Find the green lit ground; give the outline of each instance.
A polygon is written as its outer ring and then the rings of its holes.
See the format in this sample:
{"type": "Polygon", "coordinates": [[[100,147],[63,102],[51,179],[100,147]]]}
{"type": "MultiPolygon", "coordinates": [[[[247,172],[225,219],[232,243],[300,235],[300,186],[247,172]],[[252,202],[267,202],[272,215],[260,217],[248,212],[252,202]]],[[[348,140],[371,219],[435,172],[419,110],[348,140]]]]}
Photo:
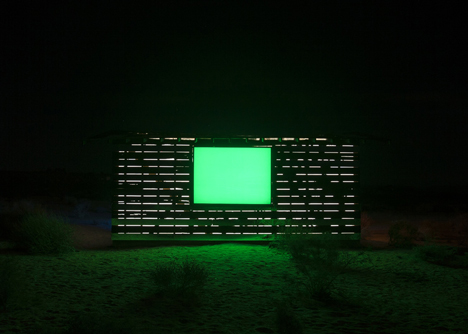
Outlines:
{"type": "MultiPolygon", "coordinates": [[[[304,280],[287,256],[263,245],[230,244],[195,246],[170,246],[147,248],[88,250],[84,249],[65,257],[29,255],[11,250],[0,250],[0,261],[6,259],[8,253],[18,262],[27,279],[23,286],[24,298],[13,308],[0,314],[0,333],[20,333],[30,329],[36,334],[38,325],[55,330],[69,326],[70,319],[78,314],[89,315],[104,313],[100,321],[108,314],[112,319],[136,320],[138,333],[277,333],[275,325],[275,301],[288,299],[295,292],[304,295],[298,287],[304,280]],[[147,276],[158,264],[163,265],[173,260],[178,264],[187,257],[207,267],[211,274],[199,306],[192,310],[180,308],[182,300],[157,297],[150,301],[154,286],[147,276]]],[[[375,267],[367,272],[357,264],[337,281],[337,287],[343,289],[350,301],[338,299],[332,306],[313,300],[307,303],[296,296],[291,299],[293,311],[308,333],[466,333],[468,313],[467,289],[468,269],[453,268],[414,259],[409,250],[378,249],[367,252],[375,267]]],[[[385,243],[389,225],[393,221],[405,218],[397,212],[376,212],[371,215],[363,214],[361,219],[364,228],[373,227],[364,234],[372,241],[385,243]]],[[[467,216],[463,215],[445,217],[431,214],[432,218],[405,216],[410,222],[416,222],[421,231],[429,227],[438,228],[438,234],[443,235],[450,224],[467,216]]],[[[111,232],[87,225],[92,233],[83,235],[83,246],[109,245],[111,232]]],[[[357,252],[348,250],[349,255],[357,252]]]]}
{"type": "MultiPolygon", "coordinates": [[[[106,312],[117,318],[130,318],[139,322],[141,333],[275,333],[274,301],[284,299],[296,287],[287,283],[285,274],[301,280],[287,256],[265,246],[237,244],[224,244],[197,247],[177,246],[122,250],[89,250],[77,252],[65,257],[37,256],[13,253],[30,278],[24,288],[27,292],[25,299],[16,309],[0,314],[0,333],[17,333],[40,324],[59,329],[65,327],[71,317],[79,313],[106,312]],[[156,299],[154,305],[146,302],[153,286],[146,275],[157,264],[165,264],[172,260],[179,262],[186,257],[194,259],[208,268],[211,274],[201,305],[193,310],[180,309],[174,301],[156,299]]],[[[292,300],[294,312],[305,327],[305,333],[460,333],[468,318],[468,285],[468,270],[450,268],[412,259],[407,250],[375,250],[368,253],[376,267],[369,272],[363,272],[357,264],[337,282],[356,301],[356,305],[337,304],[327,305],[312,301],[308,305],[296,298],[292,300]]]]}

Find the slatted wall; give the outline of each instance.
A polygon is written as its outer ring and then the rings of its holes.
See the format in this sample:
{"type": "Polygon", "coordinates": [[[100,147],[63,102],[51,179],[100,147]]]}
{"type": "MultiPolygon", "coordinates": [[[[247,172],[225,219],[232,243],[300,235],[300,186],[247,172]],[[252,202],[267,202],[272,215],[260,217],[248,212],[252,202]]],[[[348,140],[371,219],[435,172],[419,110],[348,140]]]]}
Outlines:
{"type": "Polygon", "coordinates": [[[139,240],[265,240],[278,232],[278,222],[284,221],[288,225],[307,226],[312,233],[351,234],[357,236],[360,232],[359,169],[359,142],[353,139],[333,138],[289,138],[241,137],[219,138],[147,137],[142,136],[117,142],[120,147],[113,155],[113,168],[114,186],[112,222],[112,241],[139,240]],[[195,146],[272,147],[272,207],[260,207],[210,208],[193,205],[192,190],[193,151],[195,146]]]}

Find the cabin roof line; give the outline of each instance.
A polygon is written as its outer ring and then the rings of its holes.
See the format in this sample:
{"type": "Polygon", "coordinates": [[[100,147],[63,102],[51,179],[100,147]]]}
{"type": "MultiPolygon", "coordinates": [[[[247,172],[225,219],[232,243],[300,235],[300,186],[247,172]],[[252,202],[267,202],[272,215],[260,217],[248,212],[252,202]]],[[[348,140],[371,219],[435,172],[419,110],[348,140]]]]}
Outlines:
{"type": "Polygon", "coordinates": [[[347,139],[351,139],[358,140],[361,145],[368,141],[375,141],[384,143],[388,145],[391,141],[389,138],[356,132],[349,132],[340,134],[336,133],[326,133],[290,134],[278,133],[274,134],[268,133],[264,133],[244,135],[235,134],[203,133],[150,132],[120,131],[118,130],[112,130],[88,137],[83,140],[83,145],[84,145],[90,142],[103,141],[108,141],[112,143],[117,140],[121,139],[168,138],[174,137],[181,138],[289,138],[324,138],[347,139]]]}

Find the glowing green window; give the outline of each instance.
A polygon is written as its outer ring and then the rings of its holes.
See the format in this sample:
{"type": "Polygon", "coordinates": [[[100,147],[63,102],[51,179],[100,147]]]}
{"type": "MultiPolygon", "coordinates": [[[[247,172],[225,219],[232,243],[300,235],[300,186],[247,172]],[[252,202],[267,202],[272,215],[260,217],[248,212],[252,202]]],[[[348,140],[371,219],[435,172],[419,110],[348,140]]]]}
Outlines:
{"type": "Polygon", "coordinates": [[[255,147],[246,147],[242,148],[234,147],[194,147],[194,204],[270,204],[271,200],[271,148],[255,147]]]}

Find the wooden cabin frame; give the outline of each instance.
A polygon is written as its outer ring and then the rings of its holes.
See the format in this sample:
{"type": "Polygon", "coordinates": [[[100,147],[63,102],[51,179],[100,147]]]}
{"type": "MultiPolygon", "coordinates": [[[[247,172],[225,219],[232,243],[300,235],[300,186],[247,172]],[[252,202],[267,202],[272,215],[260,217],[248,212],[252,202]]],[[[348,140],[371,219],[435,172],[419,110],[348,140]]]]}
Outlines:
{"type": "Polygon", "coordinates": [[[361,137],[351,136],[347,137],[330,135],[296,136],[220,136],[137,133],[125,133],[101,135],[91,139],[107,138],[118,147],[113,153],[112,241],[116,245],[127,244],[190,243],[248,242],[259,243],[271,241],[279,231],[281,226],[305,228],[308,232],[318,234],[327,233],[342,238],[360,239],[360,190],[359,147],[365,140],[361,137]],[[229,206],[201,206],[193,203],[193,149],[200,146],[209,147],[270,147],[272,151],[272,200],[270,206],[229,206]]]}

